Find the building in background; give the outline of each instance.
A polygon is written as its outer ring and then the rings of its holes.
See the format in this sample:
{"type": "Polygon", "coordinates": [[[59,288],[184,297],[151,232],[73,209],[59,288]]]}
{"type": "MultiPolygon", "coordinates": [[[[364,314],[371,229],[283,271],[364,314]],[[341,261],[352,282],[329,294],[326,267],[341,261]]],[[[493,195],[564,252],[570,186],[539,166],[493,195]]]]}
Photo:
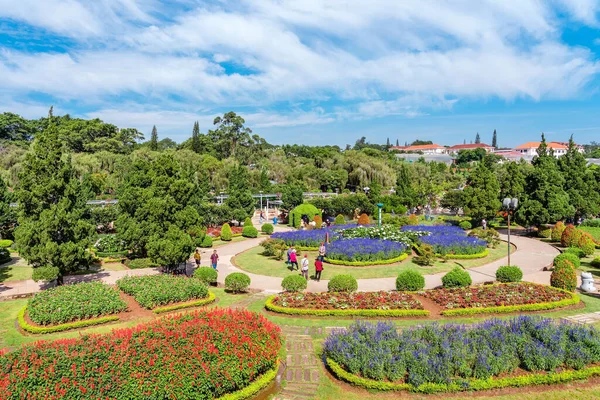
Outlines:
{"type": "Polygon", "coordinates": [[[391,146],[389,150],[393,150],[407,152],[420,152],[425,155],[441,154],[445,154],[447,149],[446,147],[436,144],[428,144],[426,145],[402,146],[391,146]]]}
{"type": "Polygon", "coordinates": [[[483,143],[476,143],[472,144],[461,144],[452,146],[446,149],[449,154],[456,154],[461,150],[475,150],[481,148],[485,150],[485,151],[489,153],[493,153],[495,151],[494,147],[483,143]]]}

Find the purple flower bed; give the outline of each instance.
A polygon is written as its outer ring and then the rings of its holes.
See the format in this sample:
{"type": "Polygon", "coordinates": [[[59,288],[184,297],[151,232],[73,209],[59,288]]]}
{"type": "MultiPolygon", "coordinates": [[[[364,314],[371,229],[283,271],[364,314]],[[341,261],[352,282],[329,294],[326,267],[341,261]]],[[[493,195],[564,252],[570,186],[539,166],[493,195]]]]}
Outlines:
{"type": "Polygon", "coordinates": [[[417,225],[415,226],[403,226],[401,229],[404,231],[408,231],[427,232],[431,235],[448,235],[467,236],[464,230],[456,226],[433,226],[417,225]]]}
{"type": "Polygon", "coordinates": [[[424,236],[420,238],[421,242],[432,246],[435,253],[444,255],[449,254],[458,254],[462,255],[477,254],[483,252],[487,247],[487,242],[477,238],[473,237],[453,235],[449,234],[450,235],[438,235],[424,236]]]}
{"type": "Polygon", "coordinates": [[[334,260],[351,261],[360,261],[362,262],[369,261],[389,260],[398,257],[407,250],[407,246],[402,243],[386,240],[360,238],[351,239],[337,240],[327,245],[327,258],[334,260]]]}
{"type": "Polygon", "coordinates": [[[272,234],[271,237],[272,238],[284,240],[288,246],[315,247],[319,247],[320,243],[325,241],[326,230],[316,229],[318,230],[303,230],[283,232],[277,232],[272,234]]]}
{"type": "Polygon", "coordinates": [[[454,324],[440,325],[436,324],[414,327],[399,332],[391,322],[374,324],[357,321],[346,329],[333,332],[326,340],[324,346],[325,355],[339,364],[350,373],[378,381],[390,381],[418,386],[426,383],[447,384],[457,384],[469,390],[469,379],[487,379],[495,376],[514,373],[519,368],[529,371],[554,371],[559,368],[579,369],[600,361],[600,334],[594,328],[565,323],[555,324],[552,319],[523,316],[505,320],[492,319],[471,326],[454,324]]]}

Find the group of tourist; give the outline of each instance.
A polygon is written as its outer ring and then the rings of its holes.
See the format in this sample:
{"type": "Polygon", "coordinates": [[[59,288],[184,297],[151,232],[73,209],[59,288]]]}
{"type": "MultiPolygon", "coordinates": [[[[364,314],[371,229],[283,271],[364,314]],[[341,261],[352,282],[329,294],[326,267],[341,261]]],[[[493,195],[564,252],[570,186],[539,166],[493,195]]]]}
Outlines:
{"type": "MultiPolygon", "coordinates": [[[[309,275],[308,277],[309,265],[308,254],[304,254],[304,256],[301,261],[300,267],[298,261],[298,257],[297,252],[294,246],[289,246],[287,253],[287,257],[288,259],[286,263],[288,265],[293,269],[300,270],[303,277],[308,281],[309,275]]],[[[319,254],[315,260],[315,274],[314,276],[316,281],[319,283],[323,269],[323,263],[326,252],[326,247],[324,243],[325,242],[321,242],[319,248],[319,254]]]]}
{"type": "MultiPolygon", "coordinates": [[[[219,259],[219,257],[216,248],[213,252],[210,257],[211,263],[212,268],[216,270],[217,270],[217,263],[219,259]]],[[[199,249],[196,249],[195,253],[194,253],[193,257],[195,261],[196,267],[200,267],[201,263],[201,255],[199,249]]]]}

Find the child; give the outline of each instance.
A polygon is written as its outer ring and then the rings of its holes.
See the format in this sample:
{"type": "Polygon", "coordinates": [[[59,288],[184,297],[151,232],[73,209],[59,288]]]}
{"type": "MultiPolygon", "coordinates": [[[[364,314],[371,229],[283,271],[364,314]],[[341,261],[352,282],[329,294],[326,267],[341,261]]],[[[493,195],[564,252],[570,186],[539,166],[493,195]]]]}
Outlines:
{"type": "Polygon", "coordinates": [[[200,267],[201,261],[201,255],[198,249],[197,248],[194,254],[194,258],[196,265],[196,267],[200,267]]]}
{"type": "Polygon", "coordinates": [[[214,250],[213,253],[210,258],[213,269],[217,270],[217,263],[219,259],[219,257],[217,253],[217,250],[214,250]]]}
{"type": "Polygon", "coordinates": [[[317,282],[319,282],[323,268],[323,263],[318,257],[317,260],[315,262],[315,278],[317,282]]]}
{"type": "Polygon", "coordinates": [[[306,254],[305,254],[303,259],[302,260],[302,266],[301,273],[303,277],[305,277],[306,280],[308,280],[309,261],[307,257],[309,256],[306,254]]]}

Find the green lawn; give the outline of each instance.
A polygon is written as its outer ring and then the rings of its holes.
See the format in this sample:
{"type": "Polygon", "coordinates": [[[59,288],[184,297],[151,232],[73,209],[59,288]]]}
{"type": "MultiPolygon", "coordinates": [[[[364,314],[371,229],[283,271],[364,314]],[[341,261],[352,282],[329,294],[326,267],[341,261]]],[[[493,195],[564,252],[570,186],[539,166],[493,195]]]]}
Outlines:
{"type": "MultiPolygon", "coordinates": [[[[434,274],[450,270],[457,265],[461,265],[467,268],[481,266],[506,256],[507,249],[503,244],[494,249],[490,249],[490,253],[486,258],[470,260],[450,260],[446,262],[437,262],[432,266],[420,266],[412,262],[412,256],[399,263],[366,267],[347,267],[324,263],[323,279],[328,279],[335,274],[350,274],[358,279],[394,277],[403,270],[412,269],[424,274],[434,274]]],[[[257,246],[235,256],[232,260],[233,264],[245,271],[261,275],[280,277],[297,274],[297,272],[290,270],[284,261],[279,261],[273,258],[261,255],[263,247],[257,246]]],[[[314,269],[312,265],[318,253],[314,251],[300,251],[299,256],[307,254],[311,264],[311,274],[314,269]]]]}
{"type": "Polygon", "coordinates": [[[246,237],[240,236],[235,236],[237,237],[232,237],[232,240],[230,241],[216,240],[213,241],[213,247],[217,247],[234,242],[237,242],[242,241],[247,239],[246,237]]]}
{"type": "Polygon", "coordinates": [[[31,279],[32,275],[32,267],[23,259],[19,257],[14,254],[11,254],[12,258],[10,262],[0,265],[0,282],[10,282],[31,279]]]}
{"type": "Polygon", "coordinates": [[[594,258],[599,257],[600,257],[600,249],[596,249],[594,255],[587,257],[581,259],[581,265],[579,269],[578,270],[591,272],[595,277],[600,277],[600,268],[591,266],[591,262],[594,258]]]}
{"type": "Polygon", "coordinates": [[[600,227],[596,227],[580,226],[579,229],[590,234],[594,239],[597,243],[600,243],[600,227]]]}

